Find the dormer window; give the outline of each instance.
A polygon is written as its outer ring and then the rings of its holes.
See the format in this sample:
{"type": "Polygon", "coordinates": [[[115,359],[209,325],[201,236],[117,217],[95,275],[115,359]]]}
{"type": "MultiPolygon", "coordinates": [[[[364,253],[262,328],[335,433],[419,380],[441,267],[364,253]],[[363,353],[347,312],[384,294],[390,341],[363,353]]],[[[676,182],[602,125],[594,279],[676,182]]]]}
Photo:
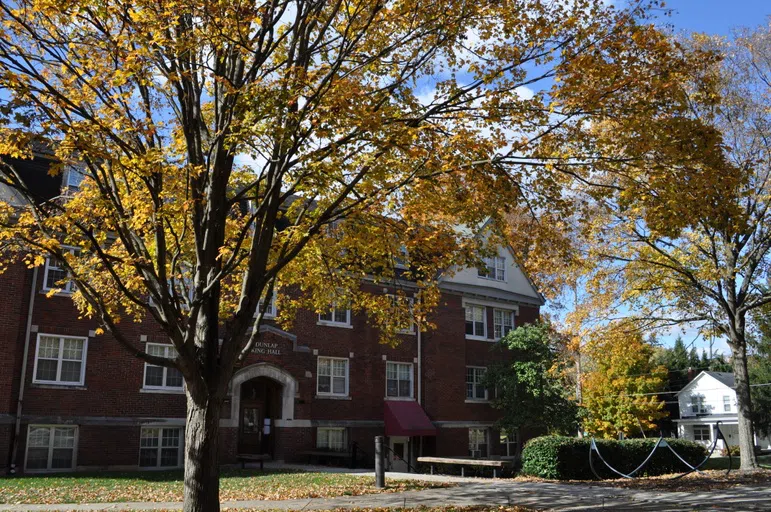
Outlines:
{"type": "Polygon", "coordinates": [[[264,318],[268,319],[273,318],[277,315],[276,298],[276,294],[275,290],[274,290],[267,305],[264,304],[265,301],[264,298],[259,301],[258,309],[256,313],[257,314],[262,311],[264,306],[264,318]]]}
{"type": "Polygon", "coordinates": [[[478,269],[478,277],[488,279],[499,281],[505,281],[505,269],[506,261],[505,257],[496,256],[494,257],[484,259],[485,266],[478,269]]]}
{"type": "Polygon", "coordinates": [[[84,177],[83,171],[73,166],[69,166],[66,170],[65,182],[67,191],[77,191],[80,187],[84,177]]]}

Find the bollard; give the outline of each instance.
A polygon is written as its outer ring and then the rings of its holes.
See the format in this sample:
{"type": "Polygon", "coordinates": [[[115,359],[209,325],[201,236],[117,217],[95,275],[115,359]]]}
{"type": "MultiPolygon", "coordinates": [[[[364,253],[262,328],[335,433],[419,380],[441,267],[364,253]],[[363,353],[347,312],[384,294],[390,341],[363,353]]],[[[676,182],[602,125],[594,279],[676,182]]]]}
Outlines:
{"type": "Polygon", "coordinates": [[[385,488],[385,465],[384,454],[384,436],[375,436],[375,476],[376,480],[375,484],[376,488],[385,488]]]}

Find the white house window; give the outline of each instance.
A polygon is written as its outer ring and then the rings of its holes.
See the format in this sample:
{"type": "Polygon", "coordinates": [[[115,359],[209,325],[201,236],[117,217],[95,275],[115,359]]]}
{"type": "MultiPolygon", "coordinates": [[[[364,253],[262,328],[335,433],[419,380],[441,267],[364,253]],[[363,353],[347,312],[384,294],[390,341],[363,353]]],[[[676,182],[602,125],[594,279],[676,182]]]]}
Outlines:
{"type": "MultiPolygon", "coordinates": [[[[183,377],[180,371],[175,368],[171,368],[153,365],[149,363],[145,363],[144,376],[144,389],[169,390],[180,391],[183,387],[183,377]]],[[[175,349],[172,345],[158,344],[153,344],[147,343],[146,350],[149,355],[171,359],[176,357],[177,354],[175,349]]]]}
{"type": "Polygon", "coordinates": [[[497,256],[490,258],[485,258],[484,260],[485,266],[478,269],[478,276],[484,278],[500,281],[505,281],[505,271],[506,261],[504,257],[497,256]]]}
{"type": "Polygon", "coordinates": [[[477,458],[488,456],[488,451],[487,430],[482,428],[471,428],[469,431],[469,456],[477,458]]]}
{"type": "Polygon", "coordinates": [[[410,363],[387,362],[386,375],[387,388],[386,393],[387,397],[412,398],[413,394],[413,365],[410,363]]]}
{"type": "Polygon", "coordinates": [[[694,440],[699,441],[711,441],[711,430],[710,426],[706,425],[694,425],[693,428],[694,436],[694,440]]]}
{"type": "Polygon", "coordinates": [[[139,467],[178,467],[182,465],[182,428],[174,427],[169,428],[153,427],[141,429],[139,467]]]}
{"type": "Polygon", "coordinates": [[[35,360],[33,383],[68,385],[83,385],[84,381],[87,346],[87,338],[67,336],[60,336],[38,333],[35,360]]]}
{"type": "MultiPolygon", "coordinates": [[[[49,256],[46,259],[43,282],[43,289],[47,291],[50,290],[59,290],[59,293],[64,293],[68,294],[74,292],[76,288],[75,284],[68,278],[68,272],[60,263],[49,256]]],[[[70,254],[77,255],[80,250],[73,248],[68,249],[70,254]]]]}
{"type": "Polygon", "coordinates": [[[466,304],[465,307],[466,335],[469,336],[485,338],[486,336],[486,307],[472,304],[466,304]]]}
{"type": "Polygon", "coordinates": [[[705,398],[702,396],[691,396],[692,401],[691,404],[692,413],[697,414],[706,414],[708,411],[707,405],[705,403],[705,398]]]}
{"type": "Polygon", "coordinates": [[[724,412],[730,412],[731,410],[731,397],[729,396],[723,396],[723,406],[724,412]]]}
{"type": "Polygon", "coordinates": [[[518,455],[519,440],[518,431],[511,431],[501,430],[500,435],[500,441],[501,445],[504,449],[505,455],[509,457],[513,457],[518,455]]]}
{"type": "Polygon", "coordinates": [[[346,447],[345,442],[345,428],[317,428],[317,441],[316,445],[318,449],[333,451],[345,451],[346,447]]]}
{"type": "Polygon", "coordinates": [[[514,312],[509,310],[494,309],[494,338],[499,339],[507,335],[514,327],[514,312]]]}
{"type": "Polygon", "coordinates": [[[28,431],[26,461],[25,466],[27,470],[67,470],[74,469],[77,437],[77,427],[71,426],[64,426],[30,425],[28,431]]]}
{"type": "Polygon", "coordinates": [[[488,399],[488,394],[487,390],[482,383],[486,370],[484,367],[466,367],[466,398],[469,400],[481,400],[483,401],[488,399]]]}
{"type": "Polygon", "coordinates": [[[77,191],[80,187],[84,178],[84,174],[83,171],[73,166],[69,166],[66,170],[66,188],[69,190],[73,190],[77,191]]]}
{"type": "Polygon", "coordinates": [[[349,361],[345,358],[319,357],[317,371],[317,394],[322,395],[348,396],[348,391],[349,361]]]}
{"type": "Polygon", "coordinates": [[[319,323],[326,325],[349,326],[351,322],[350,320],[351,314],[350,309],[345,309],[334,306],[327,312],[319,314],[319,323]]]}

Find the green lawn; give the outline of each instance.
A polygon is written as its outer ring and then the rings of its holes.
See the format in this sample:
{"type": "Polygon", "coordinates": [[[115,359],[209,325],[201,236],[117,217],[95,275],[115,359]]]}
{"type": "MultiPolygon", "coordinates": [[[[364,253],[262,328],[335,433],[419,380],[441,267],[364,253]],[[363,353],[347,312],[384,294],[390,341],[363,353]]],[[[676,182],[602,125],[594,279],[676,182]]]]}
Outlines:
{"type": "MultiPolygon", "coordinates": [[[[714,457],[713,455],[705,465],[703,469],[728,469],[729,461],[729,457],[714,457]]],[[[758,461],[763,469],[771,469],[771,455],[758,456],[758,461]]],[[[739,469],[740,457],[732,457],[732,469],[739,469]]]]}
{"type": "MultiPolygon", "coordinates": [[[[38,504],[106,502],[178,502],[182,500],[183,474],[179,471],[101,473],[91,474],[78,473],[70,474],[23,476],[0,478],[0,504],[38,504]]],[[[270,500],[327,497],[368,494],[382,492],[395,492],[448,486],[444,483],[413,481],[387,481],[388,489],[381,490],[374,487],[374,478],[336,473],[316,473],[310,472],[242,470],[223,470],[220,482],[220,500],[270,500]]]]}

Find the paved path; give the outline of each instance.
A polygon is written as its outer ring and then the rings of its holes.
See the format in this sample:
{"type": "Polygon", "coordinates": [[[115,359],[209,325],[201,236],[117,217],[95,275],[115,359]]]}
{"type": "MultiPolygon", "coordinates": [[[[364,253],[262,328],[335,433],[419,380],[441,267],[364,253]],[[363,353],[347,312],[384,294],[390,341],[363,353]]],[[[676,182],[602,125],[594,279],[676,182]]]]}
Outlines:
{"type": "MultiPolygon", "coordinates": [[[[742,511],[771,510],[771,494],[766,487],[741,487],[728,490],[697,493],[691,492],[670,492],[640,491],[583,485],[573,485],[531,482],[512,482],[500,480],[436,477],[459,482],[458,487],[397,493],[335,498],[273,501],[262,500],[254,501],[222,502],[224,508],[241,508],[299,510],[319,510],[335,508],[370,507],[383,507],[394,508],[423,506],[508,505],[528,506],[540,510],[574,511],[614,510],[659,511],[725,510],[742,511]]],[[[31,505],[0,505],[0,511],[102,511],[180,509],[181,503],[107,503],[103,504],[31,505]]]]}

